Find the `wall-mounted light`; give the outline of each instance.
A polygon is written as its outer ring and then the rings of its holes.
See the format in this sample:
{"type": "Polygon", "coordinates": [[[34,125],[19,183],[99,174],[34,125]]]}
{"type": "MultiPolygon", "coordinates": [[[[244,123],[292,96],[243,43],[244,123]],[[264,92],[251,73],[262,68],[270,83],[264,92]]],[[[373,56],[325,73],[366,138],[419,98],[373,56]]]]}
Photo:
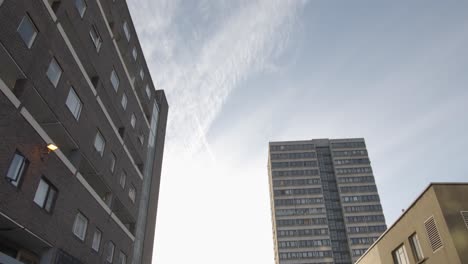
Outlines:
{"type": "Polygon", "coordinates": [[[43,162],[44,161],[46,157],[50,154],[50,152],[56,151],[58,148],[58,146],[53,143],[48,143],[44,148],[43,147],[41,151],[40,158],[43,162]]]}
{"type": "Polygon", "coordinates": [[[47,149],[50,151],[48,152],[53,151],[54,151],[58,149],[58,148],[59,147],[52,143],[49,143],[47,146],[47,149]]]}

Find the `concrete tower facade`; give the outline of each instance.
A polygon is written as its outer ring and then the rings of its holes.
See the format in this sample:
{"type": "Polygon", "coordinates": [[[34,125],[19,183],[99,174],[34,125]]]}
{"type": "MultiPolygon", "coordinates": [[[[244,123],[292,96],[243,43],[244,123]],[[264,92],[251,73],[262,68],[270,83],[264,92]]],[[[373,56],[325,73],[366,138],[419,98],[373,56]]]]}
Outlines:
{"type": "Polygon", "coordinates": [[[385,221],[364,139],[318,139],[299,141],[270,142],[268,166],[275,252],[275,260],[277,264],[310,263],[337,263],[350,264],[355,262],[366,250],[386,229],[385,221]]]}

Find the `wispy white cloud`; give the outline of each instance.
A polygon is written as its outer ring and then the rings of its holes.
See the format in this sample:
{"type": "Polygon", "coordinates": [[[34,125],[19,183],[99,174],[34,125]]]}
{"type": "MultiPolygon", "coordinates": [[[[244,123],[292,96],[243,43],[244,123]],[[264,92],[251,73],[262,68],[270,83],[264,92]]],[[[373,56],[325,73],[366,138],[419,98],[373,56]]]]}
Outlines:
{"type": "MultiPolygon", "coordinates": [[[[253,166],[249,169],[240,166],[227,155],[215,158],[217,152],[236,146],[237,160],[239,156],[236,133],[232,131],[221,138],[207,140],[207,134],[230,94],[244,81],[256,73],[278,71],[275,60],[282,55],[290,42],[291,31],[295,30],[297,16],[304,2],[289,0],[232,1],[228,0],[210,1],[141,0],[128,2],[156,88],[165,90],[169,103],[169,121],[166,136],[166,145],[159,203],[155,248],[158,263],[176,263],[193,262],[218,263],[220,258],[229,254],[245,236],[236,229],[226,230],[225,224],[239,215],[240,211],[250,215],[261,209],[261,216],[252,221],[244,219],[245,224],[256,224],[263,228],[250,227],[244,232],[263,233],[259,237],[262,250],[270,253],[266,255],[260,254],[252,259],[266,259],[273,261],[271,242],[271,227],[263,224],[269,217],[267,188],[259,192],[256,188],[266,183],[267,178],[261,177],[253,180],[258,183],[250,187],[260,198],[247,207],[238,203],[237,194],[250,174],[258,174],[264,169],[253,166]],[[212,243],[210,255],[199,247],[184,246],[184,254],[180,255],[181,239],[190,245],[212,243]],[[241,175],[244,180],[240,181],[233,175],[241,175]]],[[[251,240],[238,250],[255,254],[258,240],[251,240]]],[[[226,263],[242,263],[243,256],[222,260],[226,263]]],[[[266,108],[260,115],[267,117],[272,114],[266,108]]],[[[248,138],[247,131],[243,130],[241,137],[248,138]]],[[[256,122],[251,117],[246,120],[251,124],[256,122]]],[[[258,156],[255,160],[263,160],[263,156],[258,156]]]]}
{"type": "Polygon", "coordinates": [[[168,127],[168,147],[181,146],[191,154],[209,147],[205,136],[211,125],[218,115],[227,97],[236,86],[250,76],[260,71],[274,69],[273,58],[281,54],[287,45],[290,31],[294,28],[295,17],[302,3],[298,1],[243,1],[239,2],[227,1],[200,1],[196,4],[176,1],[143,1],[143,4],[129,3],[152,73],[152,77],[158,88],[166,90],[170,106],[170,117],[168,127]],[[189,13],[195,13],[201,15],[190,17],[189,13]],[[187,8],[192,8],[191,12],[183,12],[187,8]]]}

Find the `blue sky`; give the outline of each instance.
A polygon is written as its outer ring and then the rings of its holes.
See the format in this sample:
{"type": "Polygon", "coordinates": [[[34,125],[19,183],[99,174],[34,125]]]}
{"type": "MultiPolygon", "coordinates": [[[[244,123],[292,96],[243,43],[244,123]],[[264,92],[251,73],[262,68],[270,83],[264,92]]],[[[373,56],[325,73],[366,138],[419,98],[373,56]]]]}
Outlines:
{"type": "Polygon", "coordinates": [[[269,141],[321,138],[365,137],[388,225],[392,224],[402,212],[431,181],[466,181],[468,110],[468,2],[464,1],[273,1],[220,1],[141,0],[128,2],[156,86],[166,91],[170,107],[155,243],[155,264],[186,263],[274,263],[267,172],[267,145],[269,141]]]}

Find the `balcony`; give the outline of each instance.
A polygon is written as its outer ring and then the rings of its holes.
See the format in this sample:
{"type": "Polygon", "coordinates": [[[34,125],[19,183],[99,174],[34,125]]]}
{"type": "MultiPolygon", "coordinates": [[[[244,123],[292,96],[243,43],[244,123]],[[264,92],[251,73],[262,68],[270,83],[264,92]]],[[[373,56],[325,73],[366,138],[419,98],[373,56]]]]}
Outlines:
{"type": "Polygon", "coordinates": [[[33,263],[37,263],[39,257],[51,248],[53,247],[48,243],[23,226],[13,220],[6,215],[0,212],[0,241],[2,242],[0,245],[0,263],[11,264],[33,263]]]}

